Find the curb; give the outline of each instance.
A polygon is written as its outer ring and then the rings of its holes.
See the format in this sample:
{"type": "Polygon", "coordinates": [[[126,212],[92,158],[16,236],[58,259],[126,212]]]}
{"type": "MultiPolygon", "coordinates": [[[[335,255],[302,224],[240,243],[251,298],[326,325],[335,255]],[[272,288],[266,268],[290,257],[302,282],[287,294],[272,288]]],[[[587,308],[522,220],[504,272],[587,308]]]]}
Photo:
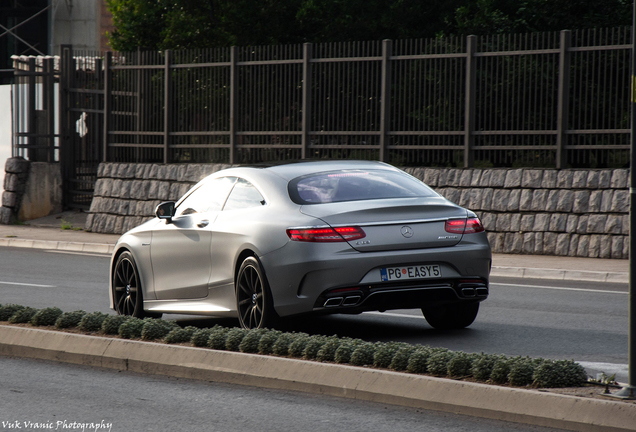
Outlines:
{"type": "Polygon", "coordinates": [[[587,432],[633,431],[636,423],[636,405],[549,393],[539,391],[495,386],[384,370],[306,361],[279,357],[240,353],[85,335],[2,325],[0,329],[0,355],[33,358],[143,373],[277,389],[307,392],[395,405],[449,412],[472,416],[587,432]]]}
{"type": "Polygon", "coordinates": [[[597,282],[608,283],[629,283],[629,272],[602,272],[592,271],[572,270],[537,268],[505,267],[493,266],[491,270],[490,276],[503,277],[526,278],[563,280],[573,280],[597,282]]]}
{"type": "Polygon", "coordinates": [[[12,238],[0,238],[0,246],[5,247],[31,248],[40,249],[94,253],[111,254],[114,250],[114,245],[108,244],[59,241],[35,240],[12,238]]]}

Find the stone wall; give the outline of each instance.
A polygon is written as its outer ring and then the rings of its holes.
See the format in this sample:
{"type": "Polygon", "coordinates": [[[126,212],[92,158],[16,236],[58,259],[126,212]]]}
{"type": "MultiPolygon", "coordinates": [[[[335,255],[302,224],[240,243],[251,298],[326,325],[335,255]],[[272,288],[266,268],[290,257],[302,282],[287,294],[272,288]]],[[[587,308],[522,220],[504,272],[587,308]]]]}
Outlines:
{"type": "Polygon", "coordinates": [[[21,202],[25,191],[29,173],[30,163],[23,158],[8,158],[5,164],[5,174],[3,186],[4,190],[2,194],[2,207],[0,207],[0,224],[11,224],[16,222],[21,202]]]}
{"type": "MultiPolygon", "coordinates": [[[[500,169],[482,169],[406,168],[407,172],[422,180],[450,200],[475,211],[484,223],[494,252],[611,258],[624,259],[628,258],[629,198],[629,169],[608,170],[500,169]]],[[[203,177],[228,166],[219,164],[211,165],[192,164],[180,165],[107,163],[100,165],[95,193],[87,223],[87,229],[97,232],[122,233],[153,216],[156,205],[162,201],[176,200],[203,177]]]]}

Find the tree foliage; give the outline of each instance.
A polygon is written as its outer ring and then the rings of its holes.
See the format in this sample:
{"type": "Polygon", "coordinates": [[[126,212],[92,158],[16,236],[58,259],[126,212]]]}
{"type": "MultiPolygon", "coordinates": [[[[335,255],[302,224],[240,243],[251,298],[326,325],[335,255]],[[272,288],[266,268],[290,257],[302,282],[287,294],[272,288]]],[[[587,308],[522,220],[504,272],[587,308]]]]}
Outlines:
{"type": "Polygon", "coordinates": [[[314,42],[330,42],[390,39],[424,38],[455,34],[495,34],[630,25],[632,18],[632,2],[626,0],[478,0],[207,0],[107,0],[107,5],[113,16],[114,30],[109,36],[111,45],[115,50],[128,51],[141,47],[154,50],[217,47],[234,45],[249,46],[314,42]]]}

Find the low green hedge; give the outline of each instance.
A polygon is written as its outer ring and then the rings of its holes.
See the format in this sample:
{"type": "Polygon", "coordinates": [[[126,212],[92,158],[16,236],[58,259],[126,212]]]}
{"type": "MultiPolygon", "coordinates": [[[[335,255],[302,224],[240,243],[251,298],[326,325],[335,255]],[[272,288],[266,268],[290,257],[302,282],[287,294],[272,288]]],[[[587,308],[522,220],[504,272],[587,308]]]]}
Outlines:
{"type": "Polygon", "coordinates": [[[530,386],[540,388],[581,386],[589,380],[584,368],[574,361],[521,357],[509,357],[501,355],[454,352],[448,349],[394,342],[382,343],[372,343],[357,339],[299,333],[286,333],[276,330],[263,329],[249,330],[238,328],[227,328],[216,325],[212,328],[199,329],[191,326],[182,328],[173,322],[149,318],[144,319],[93,312],[77,311],[64,313],[58,308],[36,309],[13,304],[0,305],[0,321],[8,321],[12,323],[29,323],[35,326],[54,326],[60,329],[75,328],[88,332],[99,332],[129,339],[162,340],[166,343],[189,343],[197,347],[298,358],[358,366],[369,366],[413,373],[454,378],[467,378],[483,382],[523,387],[530,386]]]}

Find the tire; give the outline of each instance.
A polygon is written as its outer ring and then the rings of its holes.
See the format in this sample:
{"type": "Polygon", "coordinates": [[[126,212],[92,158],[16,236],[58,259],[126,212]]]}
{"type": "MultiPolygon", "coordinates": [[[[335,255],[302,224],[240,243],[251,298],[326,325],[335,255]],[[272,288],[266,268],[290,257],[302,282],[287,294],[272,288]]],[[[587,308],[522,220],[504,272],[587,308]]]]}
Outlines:
{"type": "Polygon", "coordinates": [[[243,261],[237,275],[236,282],[236,292],[237,310],[241,327],[247,329],[254,329],[272,327],[278,322],[278,317],[274,309],[270,290],[262,267],[257,259],[253,257],[248,257],[243,261]]]}
{"type": "Polygon", "coordinates": [[[476,318],[479,310],[479,303],[458,303],[454,304],[441,305],[434,307],[426,307],[422,308],[422,313],[429,324],[436,329],[440,330],[461,329],[470,326],[476,318]]]}
{"type": "Polygon", "coordinates": [[[130,252],[124,251],[118,258],[112,273],[113,289],[113,300],[115,311],[120,315],[128,315],[140,318],[149,317],[161,317],[161,314],[156,314],[146,313],[143,309],[143,296],[141,283],[135,260],[130,252]]]}

